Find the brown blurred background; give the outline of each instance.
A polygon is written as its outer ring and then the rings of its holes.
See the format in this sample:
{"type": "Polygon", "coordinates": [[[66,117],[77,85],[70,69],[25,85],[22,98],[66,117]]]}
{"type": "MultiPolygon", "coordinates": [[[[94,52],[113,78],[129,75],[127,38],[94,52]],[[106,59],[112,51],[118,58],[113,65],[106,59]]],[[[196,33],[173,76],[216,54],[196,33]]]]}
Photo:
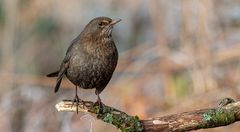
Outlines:
{"type": "MultiPolygon", "coordinates": [[[[56,79],[46,78],[46,74],[58,68],[63,58],[70,41],[80,33],[85,25],[93,18],[99,16],[107,16],[113,18],[119,18],[123,20],[114,28],[113,35],[120,54],[120,59],[115,73],[110,83],[101,95],[103,102],[108,105],[113,106],[130,114],[137,115],[142,119],[197,109],[217,106],[219,100],[225,97],[229,97],[240,100],[240,0],[139,0],[100,0],[96,1],[84,0],[7,0],[0,0],[0,130],[6,132],[87,132],[92,131],[96,132],[119,131],[112,126],[97,120],[89,115],[82,114],[56,112],[55,104],[63,99],[73,99],[74,93],[74,87],[66,78],[59,92],[54,94],[53,89],[56,79]]],[[[240,124],[236,123],[229,126],[199,131],[216,132],[234,132],[240,130],[240,124]]],[[[81,99],[95,101],[96,97],[93,90],[80,90],[79,95],[81,99]]]]}

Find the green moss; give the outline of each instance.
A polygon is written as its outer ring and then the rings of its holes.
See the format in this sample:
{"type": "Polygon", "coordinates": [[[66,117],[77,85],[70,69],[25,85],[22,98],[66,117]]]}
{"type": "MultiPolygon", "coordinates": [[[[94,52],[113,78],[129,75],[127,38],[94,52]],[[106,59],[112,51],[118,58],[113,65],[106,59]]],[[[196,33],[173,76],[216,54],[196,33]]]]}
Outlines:
{"type": "Polygon", "coordinates": [[[131,116],[123,112],[122,112],[110,107],[108,107],[104,105],[102,113],[99,112],[99,106],[95,106],[94,109],[94,113],[98,114],[97,115],[97,118],[102,119],[104,122],[109,123],[115,126],[121,130],[123,132],[140,132],[144,130],[143,126],[140,120],[137,116],[131,116]]]}
{"type": "Polygon", "coordinates": [[[226,125],[233,123],[235,120],[235,116],[233,112],[225,109],[220,108],[218,109],[212,109],[203,114],[204,120],[207,122],[206,125],[202,126],[198,126],[202,128],[207,128],[226,125]]]}
{"type": "Polygon", "coordinates": [[[103,119],[103,121],[108,123],[112,124],[113,120],[113,115],[108,113],[107,114],[103,119]]]}

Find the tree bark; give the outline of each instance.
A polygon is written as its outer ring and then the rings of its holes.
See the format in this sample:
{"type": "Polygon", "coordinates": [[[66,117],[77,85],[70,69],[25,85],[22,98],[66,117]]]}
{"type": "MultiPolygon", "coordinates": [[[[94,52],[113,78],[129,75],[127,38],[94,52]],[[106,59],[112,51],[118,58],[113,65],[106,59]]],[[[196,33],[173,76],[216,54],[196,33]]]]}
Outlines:
{"type": "MultiPolygon", "coordinates": [[[[191,111],[192,112],[185,112],[177,114],[170,115],[144,120],[140,120],[137,116],[133,116],[126,114],[126,113],[109,106],[103,104],[102,110],[100,110],[98,105],[96,105],[92,102],[79,103],[78,107],[78,111],[84,112],[88,112],[95,115],[99,119],[105,122],[112,124],[118,128],[122,131],[133,132],[142,132],[140,131],[148,132],[152,132],[159,131],[163,132],[174,131],[172,132],[179,131],[187,131],[200,129],[204,129],[222,126],[228,125],[235,122],[240,120],[240,101],[236,102],[229,98],[224,98],[220,103],[218,107],[191,111]]],[[[72,100],[65,100],[55,105],[58,111],[71,112],[76,112],[76,103],[72,104],[72,100]]]]}

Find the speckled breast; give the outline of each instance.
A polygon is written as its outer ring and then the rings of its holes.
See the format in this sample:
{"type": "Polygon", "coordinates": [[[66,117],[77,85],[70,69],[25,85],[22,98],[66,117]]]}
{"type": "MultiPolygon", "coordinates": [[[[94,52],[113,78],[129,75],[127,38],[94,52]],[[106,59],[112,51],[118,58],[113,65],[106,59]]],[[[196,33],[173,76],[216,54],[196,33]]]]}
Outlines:
{"type": "Polygon", "coordinates": [[[80,86],[82,88],[87,89],[99,87],[106,85],[110,80],[117,64],[117,51],[110,54],[107,56],[101,57],[97,57],[89,55],[89,56],[84,55],[84,56],[80,54],[76,55],[75,55],[71,58],[70,63],[72,63],[72,65],[70,65],[67,71],[67,77],[70,81],[76,85],[80,86]]]}

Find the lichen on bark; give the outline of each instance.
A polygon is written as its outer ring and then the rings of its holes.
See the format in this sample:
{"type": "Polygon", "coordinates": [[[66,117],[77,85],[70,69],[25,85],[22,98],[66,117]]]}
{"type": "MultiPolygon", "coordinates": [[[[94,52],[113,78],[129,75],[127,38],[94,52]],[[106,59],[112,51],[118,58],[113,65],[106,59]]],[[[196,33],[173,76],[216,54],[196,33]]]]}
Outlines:
{"type": "Polygon", "coordinates": [[[234,112],[226,109],[220,108],[216,109],[211,109],[204,113],[203,116],[205,121],[207,122],[205,127],[209,128],[210,127],[221,126],[230,124],[234,122],[235,121],[235,117],[234,112]]]}
{"type": "Polygon", "coordinates": [[[99,110],[99,106],[95,106],[94,109],[97,114],[97,118],[102,120],[107,123],[109,123],[115,126],[121,130],[123,132],[142,132],[144,130],[143,125],[138,116],[131,116],[127,114],[124,112],[122,112],[111,107],[106,107],[108,106],[103,105],[103,109],[101,113],[99,110]]]}

